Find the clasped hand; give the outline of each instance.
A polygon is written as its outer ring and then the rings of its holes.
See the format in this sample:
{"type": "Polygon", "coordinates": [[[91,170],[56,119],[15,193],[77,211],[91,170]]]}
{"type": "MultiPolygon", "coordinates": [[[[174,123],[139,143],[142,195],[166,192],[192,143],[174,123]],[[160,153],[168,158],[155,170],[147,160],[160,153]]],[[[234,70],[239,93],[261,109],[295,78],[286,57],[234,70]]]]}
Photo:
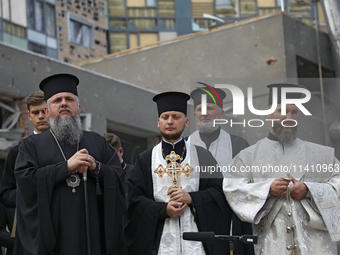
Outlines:
{"type": "Polygon", "coordinates": [[[167,195],[170,195],[170,200],[167,206],[166,211],[168,216],[171,217],[179,217],[192,202],[191,196],[181,188],[173,188],[168,191],[167,195]]]}
{"type": "MultiPolygon", "coordinates": [[[[287,186],[289,185],[290,181],[282,178],[276,178],[278,179],[274,179],[271,185],[269,193],[273,196],[284,195],[287,193],[287,186]]],[[[298,200],[302,200],[300,199],[304,198],[308,191],[307,187],[304,183],[293,178],[292,181],[293,185],[289,190],[292,198],[298,200]]]]}
{"type": "Polygon", "coordinates": [[[86,149],[82,149],[77,152],[68,160],[67,161],[67,167],[69,172],[73,172],[73,171],[77,173],[77,172],[82,173],[87,170],[87,168],[91,170],[95,170],[96,168],[95,159],[90,155],[86,149]]]}

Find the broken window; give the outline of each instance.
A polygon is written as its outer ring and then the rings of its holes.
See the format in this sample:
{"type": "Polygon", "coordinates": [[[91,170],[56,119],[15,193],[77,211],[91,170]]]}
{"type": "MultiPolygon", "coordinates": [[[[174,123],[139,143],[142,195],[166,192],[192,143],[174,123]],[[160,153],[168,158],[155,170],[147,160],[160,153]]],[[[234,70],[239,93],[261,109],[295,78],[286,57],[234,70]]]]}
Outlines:
{"type": "Polygon", "coordinates": [[[91,22],[84,20],[84,21],[77,17],[74,17],[70,16],[70,20],[69,25],[70,25],[69,34],[70,41],[77,44],[81,45],[85,47],[92,48],[94,47],[93,29],[93,25],[91,22]]]}

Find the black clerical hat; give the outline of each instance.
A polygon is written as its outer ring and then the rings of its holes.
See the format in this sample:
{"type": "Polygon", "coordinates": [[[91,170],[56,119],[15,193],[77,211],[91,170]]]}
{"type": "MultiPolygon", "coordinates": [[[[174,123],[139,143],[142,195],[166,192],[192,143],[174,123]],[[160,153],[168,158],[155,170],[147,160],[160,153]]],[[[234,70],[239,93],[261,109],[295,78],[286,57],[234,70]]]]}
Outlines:
{"type": "MultiPolygon", "coordinates": [[[[288,87],[295,88],[303,88],[305,87],[295,84],[285,82],[287,83],[278,83],[267,85],[267,86],[269,89],[269,96],[268,105],[271,105],[273,102],[273,88],[277,88],[277,103],[280,104],[281,102],[281,89],[284,88],[290,88],[288,87]]],[[[286,94],[287,99],[297,99],[302,98],[304,94],[297,92],[290,92],[286,94]]]]}
{"type": "Polygon", "coordinates": [[[180,92],[165,92],[157,95],[153,97],[153,102],[154,100],[157,104],[158,111],[159,117],[163,112],[172,111],[178,111],[183,113],[187,116],[187,101],[191,98],[188,94],[180,92]]]}
{"type": "Polygon", "coordinates": [[[44,91],[46,101],[51,97],[56,94],[62,92],[68,92],[72,93],[77,96],[77,86],[79,83],[79,79],[75,76],[71,74],[61,73],[63,74],[58,74],[52,75],[46,78],[40,83],[39,88],[43,91],[44,91]]]}
{"type": "Polygon", "coordinates": [[[198,104],[199,106],[202,102],[202,94],[206,94],[207,96],[207,103],[211,103],[215,104],[221,108],[223,108],[223,100],[226,96],[226,94],[223,90],[215,88],[208,86],[210,87],[200,87],[192,91],[190,95],[191,97],[194,101],[194,108],[195,110],[198,104]]]}

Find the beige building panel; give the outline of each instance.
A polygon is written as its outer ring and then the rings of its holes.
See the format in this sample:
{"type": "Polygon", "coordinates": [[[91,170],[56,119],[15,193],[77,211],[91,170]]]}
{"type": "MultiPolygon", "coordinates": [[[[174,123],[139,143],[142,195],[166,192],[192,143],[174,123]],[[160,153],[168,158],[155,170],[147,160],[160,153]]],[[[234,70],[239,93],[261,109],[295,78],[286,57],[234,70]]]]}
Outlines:
{"type": "Polygon", "coordinates": [[[321,23],[325,23],[325,21],[326,23],[325,18],[322,7],[320,2],[318,2],[318,7],[319,21],[321,23]]]}
{"type": "Polygon", "coordinates": [[[125,7],[117,6],[119,7],[115,6],[109,6],[109,11],[110,15],[115,16],[125,16],[125,7]]]}
{"type": "Polygon", "coordinates": [[[258,7],[275,7],[276,5],[275,0],[258,0],[257,3],[258,3],[258,7]]]}
{"type": "Polygon", "coordinates": [[[138,47],[138,41],[137,34],[133,33],[131,33],[130,32],[129,37],[130,48],[134,48],[138,47]]]}
{"type": "Polygon", "coordinates": [[[145,7],[145,0],[127,0],[127,7],[145,7]]]}
{"type": "Polygon", "coordinates": [[[17,0],[13,1],[13,0],[11,2],[11,18],[12,22],[22,26],[27,27],[27,23],[26,8],[26,0],[17,0]]]}
{"type": "Polygon", "coordinates": [[[214,7],[213,3],[193,3],[192,6],[192,17],[197,18],[202,18],[203,14],[205,13],[209,14],[214,15],[214,7]]]}
{"type": "Polygon", "coordinates": [[[110,40],[111,46],[119,45],[120,46],[124,46],[122,45],[126,46],[127,44],[127,42],[126,33],[111,33],[110,36],[110,40]]]}
{"type": "Polygon", "coordinates": [[[140,46],[143,46],[151,44],[158,42],[158,34],[156,33],[140,33],[140,46]]]}
{"type": "Polygon", "coordinates": [[[253,11],[251,12],[256,12],[256,4],[254,3],[242,3],[241,2],[240,7],[241,12],[245,11],[246,12],[253,11]]]}
{"type": "Polygon", "coordinates": [[[2,8],[1,13],[3,16],[1,17],[8,20],[10,19],[9,6],[9,0],[2,0],[1,5],[2,8]]]}
{"type": "Polygon", "coordinates": [[[214,3],[214,0],[191,0],[191,3],[214,3]]]}

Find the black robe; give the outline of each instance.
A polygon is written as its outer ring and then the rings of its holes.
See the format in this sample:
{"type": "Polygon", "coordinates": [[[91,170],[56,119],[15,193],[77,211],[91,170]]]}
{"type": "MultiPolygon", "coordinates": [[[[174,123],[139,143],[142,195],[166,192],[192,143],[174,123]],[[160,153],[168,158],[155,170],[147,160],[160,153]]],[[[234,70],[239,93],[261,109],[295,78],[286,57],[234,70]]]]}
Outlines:
{"type": "MultiPolygon", "coordinates": [[[[153,188],[151,162],[152,149],[149,149],[138,156],[136,162],[127,182],[128,191],[127,212],[125,224],[125,237],[128,248],[129,254],[133,255],[138,254],[149,255],[153,255],[157,254],[164,224],[166,217],[166,203],[158,202],[154,201],[153,188]]],[[[229,234],[231,217],[232,212],[224,196],[222,189],[222,176],[220,173],[215,175],[216,178],[206,178],[202,172],[199,184],[199,191],[190,193],[192,200],[191,211],[194,215],[195,220],[199,231],[212,231],[218,234],[229,234]]],[[[207,255],[218,255],[229,254],[228,243],[223,241],[217,241],[213,243],[203,243],[204,249],[207,255]]],[[[210,152],[196,145],[200,166],[216,166],[216,162],[210,152]]],[[[176,151],[177,155],[182,153],[176,151]]]]}
{"type": "MultiPolygon", "coordinates": [[[[72,188],[67,185],[66,180],[70,175],[67,170],[67,165],[57,144],[50,132],[46,132],[41,134],[28,137],[23,142],[19,149],[19,153],[16,161],[15,174],[17,181],[17,235],[20,241],[15,246],[15,251],[17,255],[34,254],[83,255],[87,254],[85,218],[84,183],[80,174],[81,181],[74,194],[72,188]]],[[[123,237],[122,219],[123,215],[124,193],[123,185],[125,172],[121,168],[117,154],[108,144],[103,137],[95,133],[84,131],[83,138],[80,143],[79,150],[84,148],[102,165],[98,175],[101,188],[102,196],[96,196],[96,176],[92,171],[88,171],[88,177],[87,184],[88,190],[91,254],[114,254],[121,255],[126,253],[123,237]]],[[[67,160],[76,153],[76,146],[60,144],[67,160]]]]}
{"type": "Polygon", "coordinates": [[[20,145],[15,145],[9,152],[6,159],[3,175],[1,179],[0,190],[0,198],[2,203],[7,207],[11,208],[15,208],[16,206],[16,181],[14,173],[15,163],[18,154],[18,150],[20,145]]]}
{"type": "MultiPolygon", "coordinates": [[[[12,254],[14,241],[14,237],[11,237],[11,233],[13,225],[14,214],[15,210],[14,208],[9,208],[5,207],[0,201],[0,246],[5,247],[7,248],[6,255],[10,255],[12,254]]],[[[3,253],[1,252],[0,252],[1,255],[3,253]]]]}
{"type": "Polygon", "coordinates": [[[124,161],[120,164],[122,165],[122,169],[124,170],[126,174],[125,175],[125,184],[127,181],[127,179],[133,168],[133,165],[128,164],[124,161]]]}
{"type": "Polygon", "coordinates": [[[11,255],[13,250],[14,238],[10,237],[12,229],[14,219],[16,203],[16,181],[14,173],[15,163],[18,153],[18,149],[20,145],[15,145],[9,152],[6,159],[3,175],[1,179],[0,190],[0,201],[1,199],[0,208],[0,245],[7,248],[6,254],[11,255]],[[7,227],[8,228],[10,232],[7,231],[7,227]]]}
{"type": "MultiPolygon", "coordinates": [[[[232,232],[234,236],[252,235],[252,225],[249,223],[241,221],[235,213],[233,213],[232,218],[232,232]]],[[[229,134],[231,139],[232,149],[232,159],[242,150],[249,147],[249,143],[243,138],[235,135],[229,134]]],[[[249,244],[243,244],[240,242],[236,242],[234,248],[234,255],[250,255],[254,254],[254,249],[253,245],[249,244]]],[[[218,138],[220,134],[220,128],[219,128],[213,132],[208,134],[204,134],[200,133],[200,137],[202,141],[206,144],[207,148],[209,148],[210,144],[218,138]]]]}

